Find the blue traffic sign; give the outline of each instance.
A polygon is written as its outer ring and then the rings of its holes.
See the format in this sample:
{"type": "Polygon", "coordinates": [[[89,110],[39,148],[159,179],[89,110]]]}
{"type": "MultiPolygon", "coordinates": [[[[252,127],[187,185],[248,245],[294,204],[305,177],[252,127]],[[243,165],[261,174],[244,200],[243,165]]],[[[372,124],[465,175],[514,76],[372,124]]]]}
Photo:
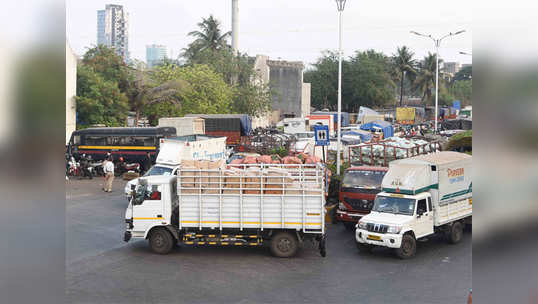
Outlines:
{"type": "Polygon", "coordinates": [[[329,133],[329,129],[327,125],[316,125],[314,126],[315,130],[315,144],[318,146],[328,146],[330,142],[329,133]]]}

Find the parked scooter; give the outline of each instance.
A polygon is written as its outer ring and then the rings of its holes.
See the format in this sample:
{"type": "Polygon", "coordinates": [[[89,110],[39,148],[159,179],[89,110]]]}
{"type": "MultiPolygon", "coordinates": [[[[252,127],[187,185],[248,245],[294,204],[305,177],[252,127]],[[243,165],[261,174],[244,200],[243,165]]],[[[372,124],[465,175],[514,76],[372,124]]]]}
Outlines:
{"type": "Polygon", "coordinates": [[[123,158],[124,157],[120,157],[118,163],[116,163],[115,170],[115,174],[116,176],[120,176],[127,172],[135,172],[140,174],[140,164],[138,163],[126,163],[123,158]]]}
{"type": "Polygon", "coordinates": [[[74,157],[72,156],[71,156],[68,162],[67,169],[67,176],[79,176],[80,174],[80,163],[76,161],[74,157]]]}

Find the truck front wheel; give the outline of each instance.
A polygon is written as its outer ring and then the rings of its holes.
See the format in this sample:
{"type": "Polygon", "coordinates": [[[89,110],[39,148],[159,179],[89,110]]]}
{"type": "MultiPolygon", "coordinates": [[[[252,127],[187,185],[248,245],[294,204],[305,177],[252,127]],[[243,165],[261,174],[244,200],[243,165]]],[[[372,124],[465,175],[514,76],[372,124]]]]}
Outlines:
{"type": "Polygon", "coordinates": [[[449,243],[454,244],[455,244],[461,241],[463,232],[463,227],[461,223],[460,222],[457,222],[453,223],[449,230],[448,239],[449,243]]]}
{"type": "Polygon", "coordinates": [[[165,254],[169,253],[172,249],[174,245],[174,240],[172,234],[164,228],[155,228],[151,233],[149,239],[150,246],[153,252],[160,254],[165,254]]]}
{"type": "Polygon", "coordinates": [[[270,248],[273,255],[277,257],[288,258],[286,257],[291,257],[295,255],[298,249],[298,242],[295,236],[288,232],[280,232],[272,237],[271,242],[270,248]]]}
{"type": "Polygon", "coordinates": [[[405,234],[402,239],[401,246],[395,250],[396,255],[401,259],[406,259],[410,258],[414,256],[416,252],[416,242],[415,238],[411,235],[409,234],[405,234]]]}

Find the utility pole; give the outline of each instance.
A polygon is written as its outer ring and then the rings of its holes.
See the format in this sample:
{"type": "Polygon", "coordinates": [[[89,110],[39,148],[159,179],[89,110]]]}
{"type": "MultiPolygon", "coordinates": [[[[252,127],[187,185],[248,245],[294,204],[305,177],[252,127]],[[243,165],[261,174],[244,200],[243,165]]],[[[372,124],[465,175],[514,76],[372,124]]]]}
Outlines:
{"type": "Polygon", "coordinates": [[[232,0],[232,48],[234,55],[238,55],[238,21],[239,15],[238,0],[232,0]]]}

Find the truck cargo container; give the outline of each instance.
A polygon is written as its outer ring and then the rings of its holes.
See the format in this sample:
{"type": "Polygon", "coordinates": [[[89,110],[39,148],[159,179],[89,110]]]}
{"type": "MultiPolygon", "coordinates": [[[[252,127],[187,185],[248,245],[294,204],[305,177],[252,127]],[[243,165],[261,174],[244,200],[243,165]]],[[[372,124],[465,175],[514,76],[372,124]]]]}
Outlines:
{"type": "Polygon", "coordinates": [[[159,118],[158,127],[176,127],[176,136],[195,135],[201,135],[205,134],[205,124],[204,119],[195,117],[165,117],[159,118]]]}
{"type": "Polygon", "coordinates": [[[435,233],[444,233],[450,243],[456,243],[460,241],[466,224],[471,224],[472,212],[472,157],[463,153],[445,151],[394,161],[389,164],[389,169],[382,181],[382,191],[376,197],[372,211],[358,222],[355,236],[357,248],[368,251],[374,247],[386,247],[395,249],[396,255],[403,259],[413,257],[416,252],[416,242],[435,233]]]}
{"type": "Polygon", "coordinates": [[[246,246],[255,246],[268,245],[273,255],[279,257],[292,257],[307,239],[317,242],[321,255],[325,257],[325,195],[324,168],[319,164],[305,165],[249,165],[248,169],[241,170],[242,166],[226,165],[211,169],[212,163],[183,163],[177,176],[153,176],[141,178],[134,195],[125,213],[126,229],[124,236],[126,242],[132,238],[147,239],[152,250],[160,254],[169,253],[177,242],[185,245],[246,246]]]}
{"type": "Polygon", "coordinates": [[[250,116],[245,114],[189,114],[185,117],[199,117],[204,119],[205,123],[205,134],[213,136],[223,136],[227,137],[227,145],[240,145],[242,137],[251,135],[252,129],[252,120],[250,116]]]}

